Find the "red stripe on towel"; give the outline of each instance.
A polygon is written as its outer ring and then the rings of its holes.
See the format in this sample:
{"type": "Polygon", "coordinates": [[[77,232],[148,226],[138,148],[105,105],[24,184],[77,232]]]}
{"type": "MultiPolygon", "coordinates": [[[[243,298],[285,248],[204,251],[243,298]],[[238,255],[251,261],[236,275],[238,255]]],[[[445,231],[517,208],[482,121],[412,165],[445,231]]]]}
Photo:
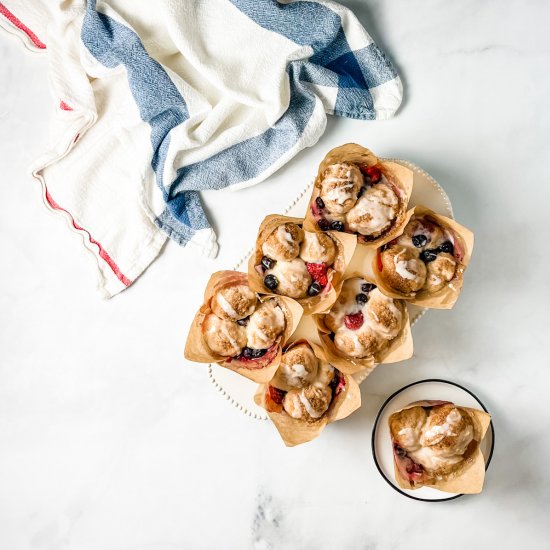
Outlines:
{"type": "Polygon", "coordinates": [[[127,287],[131,285],[132,281],[125,276],[114,261],[98,241],[92,238],[91,233],[76,223],[72,215],[68,211],[57,204],[46,189],[45,192],[45,196],[48,203],[53,209],[67,213],[71,219],[73,227],[78,230],[83,231],[87,234],[90,242],[98,247],[99,251],[99,255],[109,266],[118,279],[127,287]]]}
{"type": "Polygon", "coordinates": [[[9,22],[19,29],[25,33],[36,47],[40,49],[46,49],[46,45],[25,25],[12,13],[6,8],[4,4],[0,3],[0,15],[4,16],[9,22]]]}
{"type": "Polygon", "coordinates": [[[71,107],[63,101],[61,100],[59,105],[60,109],[67,111],[71,111],[74,109],[71,107]]]}

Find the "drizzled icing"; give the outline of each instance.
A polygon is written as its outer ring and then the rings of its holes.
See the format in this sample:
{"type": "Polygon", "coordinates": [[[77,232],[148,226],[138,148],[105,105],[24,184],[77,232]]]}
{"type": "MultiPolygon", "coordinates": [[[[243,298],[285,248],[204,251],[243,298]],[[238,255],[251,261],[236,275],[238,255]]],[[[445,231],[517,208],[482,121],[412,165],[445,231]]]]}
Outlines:
{"type": "Polygon", "coordinates": [[[409,264],[409,260],[398,260],[407,251],[403,250],[393,257],[393,259],[396,271],[402,278],[409,280],[420,281],[421,279],[417,274],[412,272],[408,270],[409,264]]]}
{"type": "Polygon", "coordinates": [[[230,303],[226,300],[222,293],[223,292],[218,292],[217,297],[216,295],[217,302],[226,314],[233,318],[237,318],[239,317],[237,313],[233,308],[230,303]]]}
{"type": "MultiPolygon", "coordinates": [[[[324,194],[325,199],[337,202],[338,204],[342,205],[348,200],[353,199],[353,192],[355,188],[355,183],[349,182],[347,184],[336,187],[324,194]]],[[[344,179],[334,178],[329,178],[324,181],[329,182],[349,181],[344,179]]]]}
{"type": "Polygon", "coordinates": [[[424,445],[427,440],[431,440],[429,444],[433,445],[436,444],[444,438],[450,436],[457,435],[453,432],[462,419],[462,416],[457,409],[452,409],[447,416],[444,423],[440,425],[433,425],[424,431],[421,441],[424,445]]]}
{"type": "Polygon", "coordinates": [[[367,189],[347,215],[348,224],[352,230],[357,231],[362,234],[369,235],[380,233],[389,226],[396,216],[396,209],[398,205],[398,198],[390,187],[385,184],[381,183],[367,189]]]}
{"type": "Polygon", "coordinates": [[[300,400],[310,417],[315,418],[319,418],[323,415],[325,411],[317,411],[312,407],[310,402],[309,401],[301,391],[298,395],[298,396],[300,400]]]}

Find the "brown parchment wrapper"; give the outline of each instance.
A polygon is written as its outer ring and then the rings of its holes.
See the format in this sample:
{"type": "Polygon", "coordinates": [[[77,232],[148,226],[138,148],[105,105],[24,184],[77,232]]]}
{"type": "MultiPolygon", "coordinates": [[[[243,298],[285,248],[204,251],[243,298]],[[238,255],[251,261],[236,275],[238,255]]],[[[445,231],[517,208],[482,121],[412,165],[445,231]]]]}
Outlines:
{"type": "MultiPolygon", "coordinates": [[[[346,381],[345,388],[334,398],[325,414],[317,420],[312,422],[293,418],[287,414],[284,410],[280,413],[267,411],[267,413],[277,429],[286,446],[291,447],[313,440],[320,435],[326,425],[347,417],[361,406],[361,396],[359,387],[356,381],[349,375],[342,373],[346,381]]],[[[265,400],[266,384],[261,384],[255,394],[253,400],[260,406],[266,409],[265,400]]],[[[323,349],[318,345],[308,342],[318,359],[331,363],[326,356],[323,349]]],[[[288,350],[294,345],[305,340],[300,340],[287,347],[288,350]]]]}
{"type": "MultiPolygon", "coordinates": [[[[455,405],[462,412],[466,412],[473,421],[474,431],[474,438],[477,444],[473,452],[453,471],[436,479],[427,480],[412,487],[408,480],[402,477],[396,465],[394,456],[394,474],[399,487],[409,490],[414,490],[426,485],[444,492],[468,494],[476,494],[481,492],[483,487],[486,469],[485,460],[481,451],[480,445],[486,434],[492,418],[486,411],[455,405]]],[[[395,414],[403,410],[417,406],[432,406],[439,403],[450,403],[446,401],[436,402],[432,401],[416,401],[391,414],[395,414]]]]}
{"type": "Polygon", "coordinates": [[[302,307],[292,299],[285,297],[271,294],[267,294],[259,297],[261,302],[272,298],[276,299],[284,313],[286,324],[285,329],[277,345],[277,354],[267,366],[260,368],[247,368],[236,364],[228,358],[215,353],[208,347],[203,336],[202,325],[206,316],[211,313],[211,299],[218,291],[225,287],[240,284],[248,285],[248,276],[244,273],[226,270],[215,272],[211,277],[205,290],[203,304],[197,313],[192,323],[185,346],[184,355],[187,360],[203,363],[216,363],[246,377],[258,383],[265,383],[272,379],[280,363],[282,352],[282,348],[296,328],[303,313],[302,307]]]}
{"type": "MultiPolygon", "coordinates": [[[[365,375],[370,374],[377,364],[386,363],[393,363],[409,359],[413,354],[413,342],[408,311],[404,303],[404,320],[403,327],[397,337],[390,341],[387,347],[373,356],[362,358],[355,358],[347,356],[337,349],[333,342],[329,337],[331,331],[325,324],[325,314],[314,315],[314,320],[317,327],[321,344],[330,363],[336,367],[342,372],[348,374],[352,374],[365,371],[365,375]]],[[[346,275],[342,283],[349,278],[360,277],[372,283],[376,282],[370,277],[360,273],[352,273],[346,275]]]]}
{"type": "Polygon", "coordinates": [[[401,198],[402,205],[401,210],[389,231],[379,237],[368,242],[359,239],[358,243],[364,246],[376,248],[390,241],[401,233],[407,222],[406,213],[413,187],[413,171],[395,162],[382,160],[377,157],[368,149],[354,143],[350,143],[331,149],[320,164],[304,221],[304,229],[308,231],[315,231],[319,229],[311,210],[311,206],[319,195],[324,172],[329,165],[339,163],[378,165],[385,177],[396,187],[401,191],[401,198]]]}
{"type": "Polygon", "coordinates": [[[468,229],[450,218],[438,214],[423,206],[418,205],[409,211],[417,218],[427,217],[442,227],[452,232],[454,236],[460,243],[464,250],[464,257],[458,264],[454,278],[444,287],[439,291],[433,294],[423,290],[407,295],[394,289],[386,283],[378,267],[378,249],[372,260],[372,269],[377,285],[383,293],[390,297],[406,300],[413,304],[427,308],[442,309],[451,309],[458,299],[463,283],[464,273],[469,263],[474,245],[474,234],[468,229]]]}
{"type": "MultiPolygon", "coordinates": [[[[326,234],[330,236],[336,244],[337,252],[335,260],[332,266],[328,268],[327,272],[331,287],[327,292],[323,292],[316,296],[299,299],[295,299],[303,308],[305,316],[322,311],[327,311],[336,300],[341,288],[343,275],[353,256],[357,243],[357,239],[355,235],[334,231],[327,231],[326,234]]],[[[303,219],[278,215],[268,215],[260,225],[254,251],[248,262],[248,275],[250,288],[260,294],[265,294],[266,290],[262,277],[254,267],[259,265],[263,256],[262,245],[272,232],[285,223],[293,223],[303,226],[303,219]]],[[[318,229],[311,232],[322,233],[318,229]]]]}

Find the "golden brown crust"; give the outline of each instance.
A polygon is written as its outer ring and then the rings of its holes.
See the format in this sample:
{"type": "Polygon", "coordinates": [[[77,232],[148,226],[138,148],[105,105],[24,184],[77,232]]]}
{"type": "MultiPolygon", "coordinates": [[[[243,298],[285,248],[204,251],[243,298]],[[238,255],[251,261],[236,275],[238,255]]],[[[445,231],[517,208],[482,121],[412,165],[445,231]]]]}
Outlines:
{"type": "Polygon", "coordinates": [[[383,269],[382,270],[381,277],[393,288],[407,296],[412,295],[423,287],[426,279],[427,270],[424,262],[419,259],[418,254],[414,249],[404,247],[400,245],[391,245],[380,253],[380,257],[383,269]]]}
{"type": "Polygon", "coordinates": [[[279,226],[270,233],[263,243],[262,248],[263,254],[276,260],[290,261],[294,259],[298,256],[300,249],[300,245],[304,237],[304,233],[301,227],[294,223],[289,222],[279,226]]]}
{"type": "Polygon", "coordinates": [[[211,306],[213,313],[222,319],[231,320],[235,321],[247,317],[252,314],[256,306],[257,300],[256,294],[246,285],[235,285],[222,288],[212,297],[211,306]]]}

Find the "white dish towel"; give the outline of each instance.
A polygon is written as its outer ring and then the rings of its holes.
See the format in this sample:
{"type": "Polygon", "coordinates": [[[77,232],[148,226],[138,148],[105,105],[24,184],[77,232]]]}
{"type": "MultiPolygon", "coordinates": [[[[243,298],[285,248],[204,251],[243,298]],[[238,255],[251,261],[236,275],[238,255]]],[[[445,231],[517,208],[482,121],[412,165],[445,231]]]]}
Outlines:
{"type": "Polygon", "coordinates": [[[19,36],[29,49],[47,55],[52,92],[59,107],[54,117],[50,147],[32,169],[41,182],[46,205],[63,213],[97,260],[100,291],[108,298],[130,285],[156,257],[167,236],[182,245],[194,245],[211,257],[217,253],[216,238],[201,206],[201,189],[242,188],[262,181],[305,147],[315,144],[326,127],[326,113],[368,120],[388,118],[394,114],[402,99],[402,85],[393,67],[349,10],[332,1],[220,0],[32,0],[3,0],[0,4],[0,26],[19,36]]]}

